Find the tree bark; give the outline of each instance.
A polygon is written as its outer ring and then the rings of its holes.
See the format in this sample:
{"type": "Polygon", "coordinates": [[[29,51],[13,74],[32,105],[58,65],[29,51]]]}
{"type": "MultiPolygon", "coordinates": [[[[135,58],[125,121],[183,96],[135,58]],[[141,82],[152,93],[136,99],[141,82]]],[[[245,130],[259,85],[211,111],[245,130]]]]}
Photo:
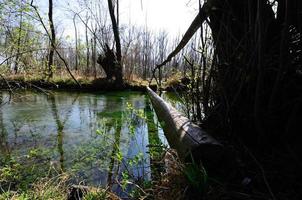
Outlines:
{"type": "Polygon", "coordinates": [[[119,34],[119,29],[117,21],[115,17],[113,3],[112,5],[112,0],[108,0],[108,5],[111,21],[112,21],[112,25],[114,36],[115,41],[116,45],[116,53],[117,61],[120,62],[121,62],[121,46],[119,34]]]}
{"type": "MultiPolygon", "coordinates": [[[[121,84],[123,83],[122,68],[122,62],[121,64],[122,59],[121,50],[121,46],[119,34],[119,29],[117,21],[115,17],[113,3],[112,5],[112,0],[108,0],[108,6],[113,29],[114,37],[116,45],[116,61],[115,66],[111,66],[115,68],[116,68],[116,72],[115,76],[116,80],[117,83],[121,84]]],[[[118,12],[117,15],[119,15],[118,12]]]]}
{"type": "MultiPolygon", "coordinates": [[[[90,52],[89,43],[88,32],[88,28],[86,24],[85,28],[85,32],[86,44],[86,71],[89,72],[90,58],[90,52]]],[[[87,16],[86,23],[87,25],[88,23],[89,18],[87,16]]]]}
{"type": "Polygon", "coordinates": [[[20,4],[21,10],[20,14],[19,29],[18,37],[17,46],[17,55],[15,61],[14,69],[14,73],[17,74],[18,72],[19,57],[20,53],[21,37],[22,28],[23,18],[23,11],[22,0],[21,0],[20,4]]]}
{"type": "Polygon", "coordinates": [[[97,78],[97,74],[96,63],[97,63],[96,56],[96,38],[94,35],[93,38],[91,38],[92,58],[92,64],[94,76],[95,80],[97,78]]]}
{"type": "Polygon", "coordinates": [[[51,45],[48,58],[48,64],[49,78],[51,78],[53,77],[53,73],[52,69],[54,60],[54,55],[56,39],[55,30],[53,20],[53,1],[51,0],[49,0],[49,11],[48,13],[49,23],[51,34],[51,42],[50,40],[51,45]]]}
{"type": "Polygon", "coordinates": [[[77,28],[75,18],[76,20],[76,13],[73,18],[74,29],[75,33],[75,69],[77,72],[78,68],[78,41],[77,28]]]}
{"type": "Polygon", "coordinates": [[[200,158],[204,161],[207,161],[212,163],[216,162],[220,162],[224,153],[223,146],[216,140],[198,126],[193,123],[187,118],[185,117],[173,107],[167,103],[160,97],[148,87],[147,88],[148,94],[150,98],[155,111],[164,131],[166,137],[171,147],[176,149],[181,159],[185,159],[192,153],[195,158],[200,158]]]}

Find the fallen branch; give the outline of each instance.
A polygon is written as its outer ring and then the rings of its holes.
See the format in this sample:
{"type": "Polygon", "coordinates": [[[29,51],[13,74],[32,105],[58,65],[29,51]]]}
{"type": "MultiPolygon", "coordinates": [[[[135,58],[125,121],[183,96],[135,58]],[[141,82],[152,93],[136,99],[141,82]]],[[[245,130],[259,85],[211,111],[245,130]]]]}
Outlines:
{"type": "Polygon", "coordinates": [[[156,70],[163,66],[167,63],[171,61],[171,59],[179,53],[186,45],[196,32],[201,26],[202,23],[207,19],[208,15],[208,11],[209,7],[208,3],[205,3],[187,30],[185,34],[182,39],[176,47],[161,64],[156,65],[152,72],[152,77],[149,83],[151,83],[152,80],[155,75],[156,70]]]}

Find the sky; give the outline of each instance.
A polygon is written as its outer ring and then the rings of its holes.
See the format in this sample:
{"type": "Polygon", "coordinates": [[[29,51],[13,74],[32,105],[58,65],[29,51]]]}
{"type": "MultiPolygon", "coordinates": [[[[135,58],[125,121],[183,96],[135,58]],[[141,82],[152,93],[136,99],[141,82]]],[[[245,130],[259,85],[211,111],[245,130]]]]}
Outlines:
{"type": "MultiPolygon", "coordinates": [[[[187,29],[198,12],[198,0],[120,0],[120,23],[126,25],[135,25],[143,27],[147,25],[148,29],[154,32],[166,31],[170,39],[173,39],[184,34],[187,29]]],[[[55,24],[58,28],[58,36],[69,37],[71,43],[73,42],[74,36],[74,29],[72,21],[72,15],[66,11],[71,8],[75,8],[77,0],[54,0],[54,16],[55,24]]],[[[38,6],[39,10],[43,17],[44,21],[47,21],[48,4],[48,0],[34,0],[34,4],[38,6]]],[[[79,35],[84,36],[85,28],[79,21],[78,25],[79,35]]],[[[107,6],[107,0],[94,0],[97,1],[103,1],[107,6]]]]}
{"type": "MultiPolygon", "coordinates": [[[[164,31],[168,32],[168,37],[173,38],[183,35],[189,26],[196,15],[198,11],[198,0],[120,0],[120,24],[125,25],[135,25],[143,27],[147,25],[148,29],[155,32],[164,31]]],[[[62,14],[65,10],[75,5],[76,0],[55,0],[54,3],[56,9],[54,9],[55,14],[57,23],[62,28],[63,26],[64,30],[63,36],[70,36],[72,39],[74,34],[74,29],[71,17],[65,14],[62,14]]],[[[47,13],[48,0],[36,0],[37,3],[40,4],[45,14],[47,13]]],[[[80,34],[84,34],[84,27],[78,29],[80,34]]],[[[99,0],[104,2],[107,6],[107,0],[99,0]]]]}
{"type": "Polygon", "coordinates": [[[156,32],[164,30],[172,37],[179,35],[183,35],[189,26],[196,15],[198,11],[198,0],[120,0],[120,5],[121,9],[120,13],[121,23],[127,24],[130,20],[131,24],[134,24],[140,26],[144,26],[147,24],[148,28],[156,32]]]}

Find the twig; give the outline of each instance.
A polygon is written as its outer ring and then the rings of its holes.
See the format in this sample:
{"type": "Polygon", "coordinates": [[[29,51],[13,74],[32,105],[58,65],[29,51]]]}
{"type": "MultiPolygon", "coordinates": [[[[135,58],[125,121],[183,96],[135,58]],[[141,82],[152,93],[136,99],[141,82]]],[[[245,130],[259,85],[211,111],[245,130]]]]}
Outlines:
{"type": "Polygon", "coordinates": [[[35,85],[36,84],[28,83],[30,87],[33,87],[37,89],[43,93],[48,96],[49,94],[46,89],[45,91],[44,89],[40,87],[35,85]]]}

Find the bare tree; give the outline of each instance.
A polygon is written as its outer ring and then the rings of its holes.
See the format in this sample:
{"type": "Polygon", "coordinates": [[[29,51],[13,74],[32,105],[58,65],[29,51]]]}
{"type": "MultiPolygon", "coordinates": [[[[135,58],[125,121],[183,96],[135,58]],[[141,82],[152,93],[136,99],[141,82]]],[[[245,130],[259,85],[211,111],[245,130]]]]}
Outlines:
{"type": "MultiPolygon", "coordinates": [[[[120,62],[121,62],[121,46],[119,32],[118,21],[116,19],[114,12],[114,8],[112,2],[112,0],[108,0],[108,6],[113,29],[114,37],[116,45],[116,51],[117,61],[120,62]]],[[[118,9],[118,0],[117,1],[117,11],[118,9]]],[[[120,13],[117,13],[117,17],[119,14],[120,13]]]]}
{"type": "Polygon", "coordinates": [[[23,1],[21,0],[20,3],[20,15],[19,28],[18,33],[17,48],[17,55],[15,59],[14,72],[16,74],[18,73],[18,69],[19,59],[21,44],[22,29],[23,17],[23,1]]]}
{"type": "Polygon", "coordinates": [[[54,57],[55,45],[56,41],[56,37],[54,25],[53,20],[53,1],[51,0],[49,0],[49,13],[48,11],[49,24],[51,35],[50,40],[51,45],[49,53],[48,62],[49,79],[50,77],[51,79],[53,75],[52,66],[53,68],[54,57]]]}
{"type": "Polygon", "coordinates": [[[79,54],[78,49],[78,36],[77,31],[76,18],[77,14],[74,14],[73,20],[75,35],[75,69],[77,72],[78,68],[78,52],[79,54]]]}
{"type": "Polygon", "coordinates": [[[86,47],[86,68],[87,72],[89,71],[90,59],[90,52],[89,43],[88,28],[87,23],[88,25],[89,17],[87,12],[86,15],[86,22],[85,31],[86,47]]]}
{"type": "MultiPolygon", "coordinates": [[[[102,48],[104,52],[100,54],[97,60],[97,62],[101,65],[105,72],[108,80],[113,79],[118,85],[122,85],[123,83],[122,63],[121,48],[118,23],[115,16],[113,2],[112,4],[112,0],[108,0],[108,7],[111,20],[112,24],[113,33],[115,41],[116,53],[115,53],[113,48],[112,50],[109,46],[108,39],[104,44],[103,42],[102,48]]],[[[104,29],[100,29],[102,35],[106,37],[107,33],[104,34],[104,29]]]]}

